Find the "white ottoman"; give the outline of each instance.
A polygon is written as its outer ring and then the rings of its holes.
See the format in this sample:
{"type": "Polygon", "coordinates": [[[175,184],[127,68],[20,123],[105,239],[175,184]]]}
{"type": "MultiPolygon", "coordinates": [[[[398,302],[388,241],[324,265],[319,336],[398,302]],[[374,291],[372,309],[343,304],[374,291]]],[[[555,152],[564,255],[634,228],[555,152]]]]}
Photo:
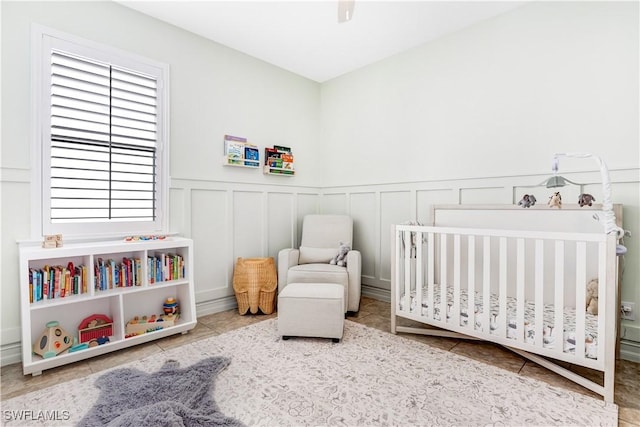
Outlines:
{"type": "Polygon", "coordinates": [[[345,310],[344,303],[344,288],[342,284],[319,283],[290,283],[278,294],[278,332],[285,340],[292,336],[332,338],[334,342],[339,342],[343,335],[345,310]]]}

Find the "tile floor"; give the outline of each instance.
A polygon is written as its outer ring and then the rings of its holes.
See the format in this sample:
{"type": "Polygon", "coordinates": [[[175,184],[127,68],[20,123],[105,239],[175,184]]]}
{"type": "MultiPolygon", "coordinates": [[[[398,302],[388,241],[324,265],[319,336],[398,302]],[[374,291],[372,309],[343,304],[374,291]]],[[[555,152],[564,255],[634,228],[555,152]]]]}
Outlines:
{"type": "MultiPolygon", "coordinates": [[[[235,309],[211,315],[200,317],[196,328],[184,335],[178,335],[170,337],[46,371],[40,376],[23,375],[20,363],[2,367],[0,371],[0,400],[4,400],[62,382],[78,378],[137,359],[158,353],[177,346],[275,317],[276,313],[269,315],[250,315],[240,316],[235,309]]],[[[489,343],[457,339],[408,334],[402,334],[406,337],[444,350],[453,352],[561,387],[597,397],[594,393],[564,378],[497,345],[489,343]]],[[[615,391],[615,403],[619,405],[619,426],[640,426],[640,364],[619,359],[617,364],[615,391]]],[[[390,303],[362,297],[360,311],[347,319],[385,331],[390,331],[390,303]]],[[[580,367],[569,366],[570,369],[590,378],[603,378],[600,373],[580,367]]],[[[407,324],[404,319],[399,319],[399,324],[407,324]]]]}

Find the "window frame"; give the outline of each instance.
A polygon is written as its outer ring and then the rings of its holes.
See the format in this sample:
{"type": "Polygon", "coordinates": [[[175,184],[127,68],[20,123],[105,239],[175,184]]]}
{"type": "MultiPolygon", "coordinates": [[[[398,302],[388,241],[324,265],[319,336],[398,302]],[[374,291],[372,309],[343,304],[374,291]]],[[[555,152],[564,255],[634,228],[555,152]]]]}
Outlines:
{"type": "Polygon", "coordinates": [[[63,234],[65,239],[84,238],[114,235],[168,233],[169,161],[169,68],[167,64],[33,23],[32,28],[31,62],[32,112],[32,151],[31,162],[32,238],[37,239],[49,234],[63,234]],[[52,47],[71,53],[126,68],[157,77],[157,124],[155,221],[131,221],[56,223],[51,222],[51,188],[50,116],[51,112],[50,93],[51,76],[50,71],[52,47]]]}

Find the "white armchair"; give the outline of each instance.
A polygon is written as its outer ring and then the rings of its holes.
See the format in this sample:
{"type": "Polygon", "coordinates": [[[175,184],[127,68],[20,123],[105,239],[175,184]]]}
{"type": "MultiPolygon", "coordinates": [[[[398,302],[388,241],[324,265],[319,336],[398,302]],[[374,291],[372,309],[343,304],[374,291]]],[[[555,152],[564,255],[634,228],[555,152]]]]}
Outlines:
{"type": "Polygon", "coordinates": [[[299,249],[289,248],[281,250],[278,255],[278,292],[282,291],[288,283],[333,283],[342,284],[344,288],[345,311],[357,312],[359,308],[361,289],[361,253],[356,250],[349,250],[346,259],[346,267],[328,264],[330,260],[337,254],[340,242],[353,245],[353,220],[347,215],[306,215],[303,220],[301,245],[299,249]]]}

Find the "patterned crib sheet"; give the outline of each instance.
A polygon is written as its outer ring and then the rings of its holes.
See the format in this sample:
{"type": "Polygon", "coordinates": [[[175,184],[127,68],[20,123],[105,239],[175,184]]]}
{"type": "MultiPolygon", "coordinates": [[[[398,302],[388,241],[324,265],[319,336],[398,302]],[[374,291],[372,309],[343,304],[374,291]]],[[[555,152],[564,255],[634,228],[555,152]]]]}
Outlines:
{"type": "MultiPolygon", "coordinates": [[[[575,329],[576,308],[565,307],[563,311],[564,316],[563,323],[564,328],[562,342],[564,352],[575,353],[576,342],[575,329]]],[[[597,340],[598,316],[585,313],[585,357],[597,360],[597,340]]],[[[556,347],[557,333],[554,329],[554,306],[546,303],[543,310],[544,325],[543,330],[543,347],[552,349],[556,347]]],[[[525,301],[524,330],[525,342],[533,344],[535,337],[535,303],[531,301],[525,301]]],[[[507,326],[506,337],[512,339],[516,339],[518,335],[516,316],[516,305],[517,299],[513,297],[507,297],[507,326]]],[[[496,334],[499,321],[499,302],[498,295],[491,294],[490,306],[491,310],[489,330],[491,334],[496,334]]],[[[481,294],[476,291],[474,300],[475,324],[475,330],[485,331],[482,323],[483,303],[481,294]]],[[[460,326],[467,326],[469,321],[467,290],[461,289],[460,302],[460,326]]],[[[440,285],[434,285],[434,319],[440,321],[441,317],[440,310],[440,285]]],[[[453,304],[453,288],[447,287],[447,322],[449,322],[451,315],[450,311],[453,304]]],[[[427,290],[425,286],[422,293],[423,298],[421,316],[427,316],[428,303],[427,298],[427,290]]],[[[415,312],[416,306],[416,294],[413,290],[410,295],[411,312],[415,312]]],[[[403,311],[406,303],[406,294],[399,301],[399,309],[403,311]]]]}

